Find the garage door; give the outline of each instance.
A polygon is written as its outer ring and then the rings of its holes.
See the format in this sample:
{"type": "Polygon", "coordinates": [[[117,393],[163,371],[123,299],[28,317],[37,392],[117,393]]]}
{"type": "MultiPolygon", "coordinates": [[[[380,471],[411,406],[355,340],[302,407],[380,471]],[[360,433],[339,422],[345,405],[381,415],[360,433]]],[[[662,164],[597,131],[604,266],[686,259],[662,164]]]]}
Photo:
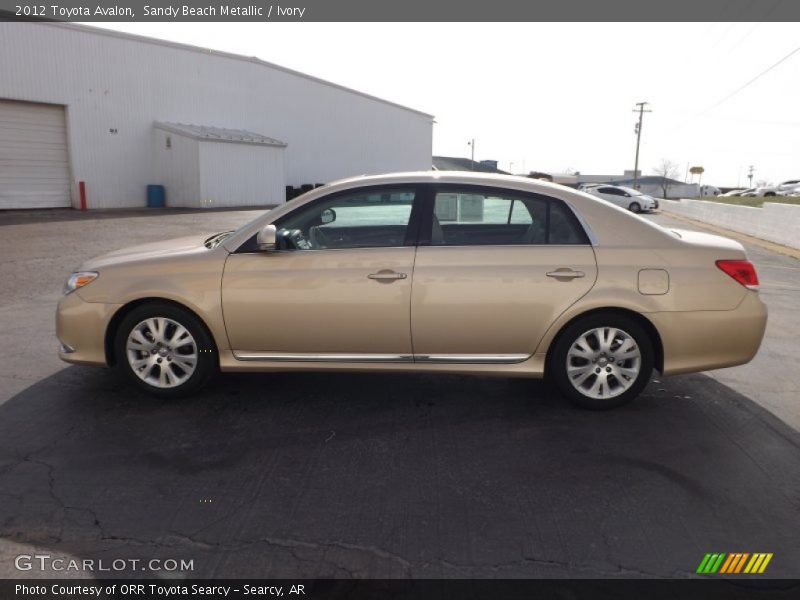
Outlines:
{"type": "Polygon", "coordinates": [[[64,107],[60,106],[7,101],[0,100],[0,209],[14,209],[60,207],[71,207],[64,107]]]}

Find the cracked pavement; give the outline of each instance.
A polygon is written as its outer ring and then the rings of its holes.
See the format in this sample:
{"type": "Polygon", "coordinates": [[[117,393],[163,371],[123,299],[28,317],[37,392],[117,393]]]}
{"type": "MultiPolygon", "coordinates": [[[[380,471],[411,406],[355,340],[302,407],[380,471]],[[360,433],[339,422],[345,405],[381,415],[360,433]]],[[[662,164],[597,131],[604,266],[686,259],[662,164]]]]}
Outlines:
{"type": "MultiPolygon", "coordinates": [[[[91,576],[85,573],[17,572],[12,559],[22,553],[81,559],[193,559],[195,577],[401,577],[456,578],[569,577],[690,577],[706,552],[774,552],[767,576],[796,578],[800,569],[800,435],[792,426],[791,394],[772,382],[767,403],[758,396],[758,378],[775,375],[749,366],[747,377],[735,370],[662,379],[655,377],[638,402],[614,412],[594,413],[571,409],[545,382],[444,376],[310,374],[224,375],[197,398],[168,403],[140,394],[110,371],[62,365],[54,355],[53,309],[63,277],[83,258],[116,247],[198,231],[224,229],[252,217],[248,212],[166,214],[155,219],[137,214],[89,219],[15,216],[0,226],[4,278],[10,285],[0,293],[0,343],[5,350],[0,382],[0,577],[91,576]]],[[[790,306],[798,299],[783,284],[775,298],[766,290],[775,342],[768,338],[765,357],[787,361],[790,306]]],[[[788,258],[769,254],[781,277],[796,277],[788,258]]],[[[112,575],[153,577],[159,573],[123,571],[112,575]]]]}

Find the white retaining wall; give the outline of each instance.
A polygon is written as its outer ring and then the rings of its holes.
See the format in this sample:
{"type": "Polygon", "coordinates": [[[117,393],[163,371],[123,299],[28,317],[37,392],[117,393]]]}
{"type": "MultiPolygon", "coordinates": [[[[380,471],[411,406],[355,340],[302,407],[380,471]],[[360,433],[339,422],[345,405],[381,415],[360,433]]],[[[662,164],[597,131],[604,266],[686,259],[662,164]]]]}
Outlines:
{"type": "Polygon", "coordinates": [[[662,210],[670,212],[723,228],[753,236],[762,239],[800,250],[800,205],[795,205],[767,202],[760,208],[733,205],[715,202],[683,199],[679,200],[660,200],[662,210]]]}

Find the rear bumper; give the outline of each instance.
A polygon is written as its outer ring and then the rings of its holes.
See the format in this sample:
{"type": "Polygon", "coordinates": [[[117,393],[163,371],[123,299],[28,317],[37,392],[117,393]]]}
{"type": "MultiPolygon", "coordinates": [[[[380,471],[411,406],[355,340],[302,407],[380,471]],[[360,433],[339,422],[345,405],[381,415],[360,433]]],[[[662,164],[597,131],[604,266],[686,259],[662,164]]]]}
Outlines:
{"type": "Polygon", "coordinates": [[[651,320],[661,335],[664,353],[664,375],[696,372],[745,364],[755,356],[763,339],[767,320],[767,308],[756,292],[748,292],[737,308],[727,311],[699,311],[650,313],[646,316],[651,320]]]}
{"type": "Polygon", "coordinates": [[[60,359],[70,363],[98,366],[107,366],[105,347],[105,333],[113,315],[121,305],[115,304],[95,303],[85,302],[78,293],[74,292],[64,296],[59,302],[56,314],[56,333],[61,346],[58,353],[60,359]]]}

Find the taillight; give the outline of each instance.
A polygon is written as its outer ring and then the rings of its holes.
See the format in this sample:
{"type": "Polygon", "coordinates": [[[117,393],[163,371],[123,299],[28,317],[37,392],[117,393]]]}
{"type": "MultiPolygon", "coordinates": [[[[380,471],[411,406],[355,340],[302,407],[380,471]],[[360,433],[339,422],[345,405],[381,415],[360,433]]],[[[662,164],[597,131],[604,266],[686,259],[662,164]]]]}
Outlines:
{"type": "Polygon", "coordinates": [[[756,290],[759,286],[759,280],[754,265],[748,260],[717,260],[715,265],[742,285],[749,289],[756,290]]]}

